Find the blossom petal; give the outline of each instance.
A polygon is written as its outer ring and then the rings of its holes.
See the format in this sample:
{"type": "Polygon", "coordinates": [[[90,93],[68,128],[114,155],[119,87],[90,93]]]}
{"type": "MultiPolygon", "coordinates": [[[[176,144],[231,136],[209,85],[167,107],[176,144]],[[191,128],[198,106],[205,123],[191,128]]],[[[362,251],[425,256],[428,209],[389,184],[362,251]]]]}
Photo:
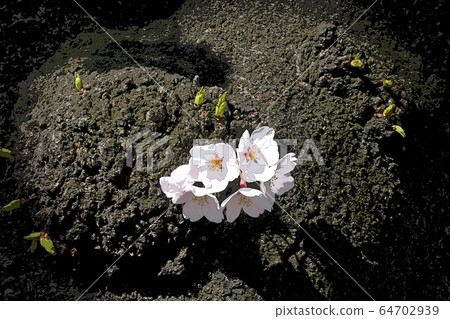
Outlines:
{"type": "Polygon", "coordinates": [[[203,207],[203,211],[204,215],[208,220],[212,222],[219,223],[223,220],[224,216],[223,215],[223,210],[222,210],[218,201],[216,197],[212,195],[206,195],[206,197],[210,199],[209,200],[210,204],[203,207]]]}
{"type": "Polygon", "coordinates": [[[245,130],[241,137],[241,139],[249,139],[250,137],[249,131],[247,130],[245,130]]]}
{"type": "Polygon", "coordinates": [[[242,188],[227,198],[222,204],[222,208],[226,208],[226,217],[229,222],[233,222],[239,215],[242,208],[250,217],[257,217],[262,214],[266,210],[271,211],[273,203],[259,190],[250,188],[242,188]]]}
{"type": "Polygon", "coordinates": [[[177,177],[188,176],[190,171],[191,167],[190,165],[182,165],[178,167],[171,173],[171,177],[177,177]]]}
{"type": "Polygon", "coordinates": [[[263,213],[265,209],[264,208],[262,205],[260,197],[255,197],[253,198],[248,198],[247,201],[251,202],[251,204],[247,206],[245,204],[243,207],[244,212],[250,216],[253,217],[257,217],[263,213]]]}
{"type": "Polygon", "coordinates": [[[186,202],[183,206],[183,215],[184,217],[192,222],[198,221],[199,220],[204,216],[202,210],[197,207],[193,202],[189,201],[190,202],[186,202]]]}
{"type": "Polygon", "coordinates": [[[191,168],[190,165],[182,165],[176,169],[172,172],[170,177],[161,177],[160,182],[161,188],[168,198],[174,198],[180,196],[191,188],[195,181],[190,175],[191,168]]]}
{"type": "Polygon", "coordinates": [[[272,210],[273,202],[271,202],[269,198],[265,196],[264,196],[262,192],[258,191],[259,195],[252,197],[247,197],[246,200],[242,201],[244,203],[242,206],[245,213],[252,217],[257,217],[262,214],[265,210],[270,211],[272,210]]]}
{"type": "Polygon", "coordinates": [[[275,166],[259,166],[257,167],[261,169],[255,169],[255,167],[253,166],[247,166],[243,165],[241,168],[243,177],[246,182],[254,182],[259,181],[264,182],[269,180],[274,176],[275,172],[275,166]]]}
{"type": "Polygon", "coordinates": [[[260,198],[259,204],[266,210],[270,212],[272,211],[274,202],[275,202],[275,198],[274,197],[270,198],[267,195],[263,194],[260,198]]]}
{"type": "Polygon", "coordinates": [[[189,171],[189,175],[192,179],[197,180],[198,180],[198,176],[199,172],[198,167],[194,165],[193,164],[194,161],[192,157],[191,157],[189,161],[190,170],[189,171]]]}
{"type": "Polygon", "coordinates": [[[202,146],[196,146],[191,149],[190,152],[192,156],[192,166],[198,170],[198,180],[203,182],[205,184],[211,181],[217,180],[218,181],[231,181],[235,179],[239,176],[239,170],[236,158],[236,153],[232,147],[229,144],[221,143],[202,146]]]}
{"type": "Polygon", "coordinates": [[[173,198],[172,197],[172,202],[175,204],[183,204],[189,201],[192,196],[194,196],[192,192],[190,191],[188,191],[181,194],[180,195],[173,198]]]}
{"type": "Polygon", "coordinates": [[[170,198],[174,196],[171,196],[173,192],[170,186],[170,177],[161,177],[159,181],[160,181],[160,184],[162,191],[170,198]]]}
{"type": "Polygon", "coordinates": [[[226,199],[222,201],[221,206],[222,209],[226,208],[227,205],[239,192],[240,191],[236,191],[236,192],[227,197],[226,199]]]}
{"type": "Polygon", "coordinates": [[[274,182],[274,187],[273,185],[272,189],[276,195],[282,195],[293,188],[295,186],[294,182],[294,178],[291,176],[282,175],[274,182]]]}
{"type": "Polygon", "coordinates": [[[217,193],[222,191],[225,190],[228,185],[228,181],[224,180],[220,181],[215,180],[211,180],[213,181],[205,182],[205,187],[192,187],[192,192],[197,196],[203,196],[207,194],[217,193]]]}
{"type": "Polygon", "coordinates": [[[247,197],[251,197],[260,196],[262,195],[262,192],[260,190],[249,188],[240,188],[238,192],[247,197]]]}
{"type": "Polygon", "coordinates": [[[241,171],[242,171],[244,180],[248,182],[263,181],[269,180],[273,175],[276,169],[275,165],[279,159],[278,144],[273,140],[274,134],[274,130],[267,127],[261,127],[253,132],[249,139],[248,136],[248,131],[244,132],[240,140],[237,152],[241,171]]]}
{"type": "Polygon", "coordinates": [[[251,137],[254,140],[269,138],[273,139],[275,134],[274,129],[266,126],[262,126],[264,127],[261,127],[252,132],[251,137]]]}
{"type": "Polygon", "coordinates": [[[285,193],[294,187],[294,178],[290,175],[279,174],[277,171],[276,174],[268,181],[263,184],[263,186],[266,191],[267,195],[271,195],[271,193],[278,195],[281,195],[285,193]]]}
{"type": "Polygon", "coordinates": [[[260,184],[260,188],[263,194],[270,200],[272,206],[275,201],[275,194],[272,190],[270,186],[270,182],[268,181],[266,182],[261,182],[260,184]]]}
{"type": "Polygon", "coordinates": [[[273,129],[265,126],[257,129],[252,133],[251,137],[253,144],[259,148],[266,161],[268,165],[275,165],[279,159],[278,145],[273,138],[275,133],[273,129]]]}
{"type": "Polygon", "coordinates": [[[216,197],[212,195],[199,196],[195,196],[192,192],[187,192],[180,197],[178,204],[184,203],[183,208],[183,214],[185,218],[191,220],[192,222],[197,221],[204,216],[209,220],[216,223],[220,223],[223,219],[223,214],[218,201],[216,197]]]}
{"type": "Polygon", "coordinates": [[[230,182],[231,181],[232,181],[239,177],[240,169],[239,170],[239,165],[237,159],[236,154],[234,154],[234,157],[230,157],[225,163],[225,167],[226,166],[228,171],[226,176],[225,179],[230,182]]]}
{"type": "Polygon", "coordinates": [[[227,198],[222,204],[222,208],[226,207],[225,216],[226,214],[227,221],[231,223],[232,222],[236,220],[240,213],[241,209],[241,207],[239,203],[240,201],[240,194],[237,192],[227,198]]]}
{"type": "Polygon", "coordinates": [[[277,166],[277,173],[283,174],[287,174],[289,173],[295,168],[297,159],[294,153],[288,153],[282,158],[278,161],[277,166]]]}

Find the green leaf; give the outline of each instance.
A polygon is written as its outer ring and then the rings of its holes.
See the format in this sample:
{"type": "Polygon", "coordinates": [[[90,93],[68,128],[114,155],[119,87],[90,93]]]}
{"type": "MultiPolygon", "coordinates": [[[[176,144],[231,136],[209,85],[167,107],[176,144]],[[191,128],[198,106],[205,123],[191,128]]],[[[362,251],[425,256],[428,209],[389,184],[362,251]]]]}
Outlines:
{"type": "Polygon", "coordinates": [[[9,212],[16,209],[20,208],[20,206],[23,201],[23,199],[16,199],[18,200],[14,200],[5,206],[3,207],[3,211],[9,212]]]}
{"type": "Polygon", "coordinates": [[[11,151],[7,149],[3,148],[0,148],[0,157],[12,159],[14,159],[14,156],[13,156],[11,151]]]}
{"type": "Polygon", "coordinates": [[[24,238],[24,239],[29,240],[33,240],[37,238],[39,238],[41,233],[39,232],[35,232],[25,237],[24,238]]]}
{"type": "Polygon", "coordinates": [[[40,243],[42,247],[44,247],[46,251],[50,254],[54,256],[56,254],[53,242],[49,239],[48,239],[41,237],[40,239],[40,243]]]}
{"type": "Polygon", "coordinates": [[[33,240],[29,249],[30,252],[33,253],[34,253],[37,247],[37,240],[33,240]]]}

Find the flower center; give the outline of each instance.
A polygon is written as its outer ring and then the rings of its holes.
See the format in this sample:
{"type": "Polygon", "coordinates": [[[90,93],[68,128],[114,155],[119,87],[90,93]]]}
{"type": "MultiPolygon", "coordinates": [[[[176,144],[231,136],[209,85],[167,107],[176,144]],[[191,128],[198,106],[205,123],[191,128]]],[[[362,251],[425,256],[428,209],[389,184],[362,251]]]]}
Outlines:
{"type": "Polygon", "coordinates": [[[256,149],[253,149],[249,148],[247,152],[244,153],[244,157],[245,156],[247,160],[251,160],[253,161],[257,159],[259,159],[258,153],[256,149]]]}
{"type": "Polygon", "coordinates": [[[206,196],[202,196],[200,197],[192,197],[192,202],[193,202],[200,206],[204,206],[206,204],[207,206],[208,202],[208,198],[206,196]]]}
{"type": "Polygon", "coordinates": [[[269,181],[269,185],[272,187],[273,187],[275,182],[278,178],[275,174],[269,181]]]}
{"type": "Polygon", "coordinates": [[[222,161],[223,159],[216,156],[216,157],[212,158],[214,159],[209,160],[208,165],[208,169],[212,171],[217,171],[222,170],[222,161]]]}
{"type": "Polygon", "coordinates": [[[252,204],[252,200],[249,198],[243,195],[241,195],[240,198],[239,205],[243,207],[245,206],[246,207],[250,207],[252,204]]]}

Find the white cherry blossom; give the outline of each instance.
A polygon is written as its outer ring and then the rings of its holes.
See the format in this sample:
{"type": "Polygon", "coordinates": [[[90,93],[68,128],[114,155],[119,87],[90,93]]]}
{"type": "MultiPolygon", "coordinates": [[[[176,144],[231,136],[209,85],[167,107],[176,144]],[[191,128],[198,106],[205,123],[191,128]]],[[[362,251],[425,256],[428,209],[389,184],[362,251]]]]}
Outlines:
{"type": "Polygon", "coordinates": [[[203,216],[212,222],[219,223],[223,220],[223,212],[218,201],[216,197],[210,194],[199,196],[194,195],[192,191],[189,191],[184,193],[181,197],[177,198],[175,204],[183,204],[183,216],[187,219],[193,222],[200,220],[203,216]]]}
{"type": "Polygon", "coordinates": [[[242,209],[247,214],[252,217],[257,217],[262,214],[266,210],[271,212],[273,203],[260,191],[255,189],[249,188],[241,188],[222,202],[221,206],[223,210],[226,208],[226,217],[229,222],[233,222],[239,215],[242,209]]]}
{"type": "Polygon", "coordinates": [[[275,174],[269,180],[265,182],[260,184],[262,192],[273,202],[275,201],[275,195],[281,195],[285,193],[294,187],[294,180],[290,173],[295,167],[297,159],[294,153],[287,154],[277,162],[276,167],[275,174]]]}
{"type": "Polygon", "coordinates": [[[202,182],[209,193],[223,191],[227,186],[229,182],[235,180],[239,175],[239,168],[236,157],[236,153],[232,147],[228,144],[222,143],[214,144],[203,146],[196,146],[191,149],[190,153],[192,157],[191,165],[198,171],[198,180],[202,182]]]}
{"type": "Polygon", "coordinates": [[[183,204],[183,216],[194,223],[204,217],[212,222],[219,223],[224,219],[224,209],[227,221],[232,222],[240,215],[242,210],[251,217],[258,217],[266,210],[271,212],[275,199],[275,195],[281,195],[294,187],[294,179],[290,174],[296,165],[296,159],[294,154],[290,153],[279,160],[278,144],[274,141],[274,130],[268,127],[261,127],[251,134],[247,131],[242,135],[237,152],[228,144],[222,143],[193,147],[190,151],[191,157],[188,165],[183,165],[174,170],[169,177],[160,178],[161,188],[168,198],[172,198],[173,204],[183,204]],[[234,180],[240,176],[240,189],[223,201],[221,206],[214,193],[223,192],[230,182],[234,180]],[[249,188],[246,183],[259,182],[260,190],[249,188]]]}
{"type": "Polygon", "coordinates": [[[174,204],[183,204],[183,214],[185,218],[195,222],[204,216],[209,220],[213,222],[218,223],[223,220],[223,213],[217,198],[209,193],[211,189],[194,186],[195,181],[194,177],[198,175],[196,168],[191,165],[182,165],[172,172],[171,177],[164,177],[160,178],[160,184],[163,191],[169,199],[171,197],[174,204]]]}
{"type": "Polygon", "coordinates": [[[161,177],[160,182],[161,188],[168,198],[172,198],[173,203],[175,203],[179,197],[188,191],[191,190],[196,180],[192,176],[192,169],[191,165],[182,165],[176,169],[171,173],[170,177],[161,177]]]}
{"type": "Polygon", "coordinates": [[[237,151],[238,154],[239,164],[244,180],[248,182],[252,182],[259,181],[264,182],[269,180],[275,173],[275,165],[279,158],[278,146],[274,139],[274,129],[267,127],[261,127],[251,134],[246,130],[241,137],[237,151]]]}
{"type": "Polygon", "coordinates": [[[280,159],[277,163],[276,172],[286,175],[290,173],[295,167],[297,164],[297,158],[296,158],[294,153],[288,153],[280,159]]]}

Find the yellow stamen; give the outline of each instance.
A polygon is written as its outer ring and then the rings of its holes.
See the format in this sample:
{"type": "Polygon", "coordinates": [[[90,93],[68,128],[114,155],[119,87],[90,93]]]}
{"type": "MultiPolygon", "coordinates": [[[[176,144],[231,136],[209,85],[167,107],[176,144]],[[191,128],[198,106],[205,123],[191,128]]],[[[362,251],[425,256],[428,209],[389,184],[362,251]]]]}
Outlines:
{"type": "Polygon", "coordinates": [[[212,171],[217,171],[222,170],[222,161],[223,159],[216,156],[215,158],[211,159],[208,163],[208,169],[212,171]]]}
{"type": "Polygon", "coordinates": [[[248,152],[245,152],[244,155],[247,159],[249,159],[253,161],[257,159],[259,159],[258,152],[254,149],[248,149],[248,152]]]}
{"type": "Polygon", "coordinates": [[[275,175],[269,180],[269,184],[272,188],[274,186],[274,182],[279,178],[275,175]]]}
{"type": "Polygon", "coordinates": [[[195,203],[196,203],[200,206],[204,206],[206,203],[206,205],[209,204],[208,199],[206,196],[203,196],[199,197],[192,197],[192,201],[195,203]]]}
{"type": "Polygon", "coordinates": [[[252,200],[249,198],[243,195],[240,195],[240,198],[239,205],[243,207],[245,206],[246,207],[250,207],[252,204],[252,200]]]}

